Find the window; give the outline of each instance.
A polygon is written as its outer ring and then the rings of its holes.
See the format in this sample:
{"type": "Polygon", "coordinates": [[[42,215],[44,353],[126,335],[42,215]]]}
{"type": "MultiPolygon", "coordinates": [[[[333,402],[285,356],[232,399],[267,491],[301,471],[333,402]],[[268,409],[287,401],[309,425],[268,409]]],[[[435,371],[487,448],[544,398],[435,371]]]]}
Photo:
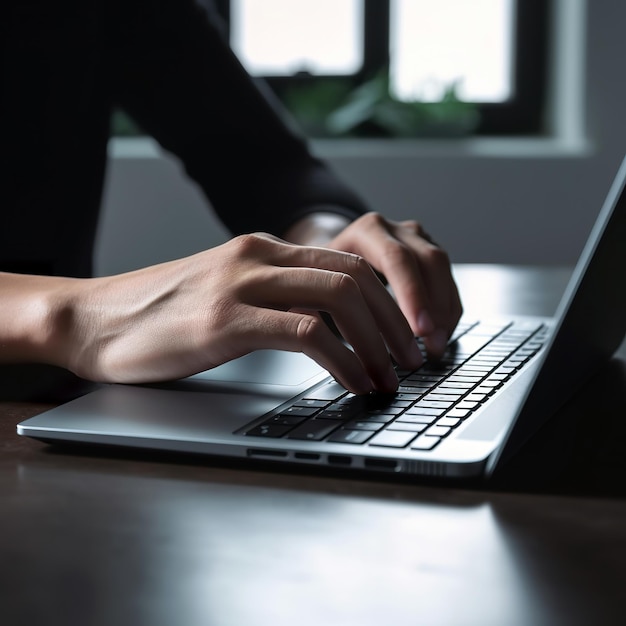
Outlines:
{"type": "Polygon", "coordinates": [[[431,0],[392,0],[390,7],[390,73],[395,93],[401,100],[417,100],[436,101],[442,98],[446,85],[458,82],[458,95],[461,100],[476,102],[502,102],[511,98],[512,86],[513,10],[516,0],[446,0],[435,2],[431,0]]]}
{"type": "Polygon", "coordinates": [[[311,135],[346,135],[535,134],[543,131],[549,2],[541,0],[213,0],[227,25],[231,46],[251,74],[263,77],[311,135]]]}
{"type": "Polygon", "coordinates": [[[238,0],[231,3],[230,20],[230,43],[250,73],[260,76],[290,76],[300,72],[312,75],[353,75],[363,67],[363,3],[359,0],[273,0],[268,2],[256,0],[238,0]]]}

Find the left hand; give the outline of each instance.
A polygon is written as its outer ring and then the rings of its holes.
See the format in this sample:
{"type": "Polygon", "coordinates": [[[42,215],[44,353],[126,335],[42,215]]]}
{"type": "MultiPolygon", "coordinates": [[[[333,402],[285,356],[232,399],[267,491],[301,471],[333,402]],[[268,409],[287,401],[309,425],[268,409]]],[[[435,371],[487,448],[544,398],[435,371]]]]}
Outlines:
{"type": "Polygon", "coordinates": [[[452,275],[450,261],[446,252],[434,243],[417,221],[394,222],[372,212],[364,215],[344,228],[323,245],[329,248],[357,254],[365,258],[373,268],[385,277],[394,293],[398,304],[415,335],[421,337],[430,356],[436,358],[441,356],[445,350],[447,342],[462,314],[462,307],[458,291],[452,275]]]}

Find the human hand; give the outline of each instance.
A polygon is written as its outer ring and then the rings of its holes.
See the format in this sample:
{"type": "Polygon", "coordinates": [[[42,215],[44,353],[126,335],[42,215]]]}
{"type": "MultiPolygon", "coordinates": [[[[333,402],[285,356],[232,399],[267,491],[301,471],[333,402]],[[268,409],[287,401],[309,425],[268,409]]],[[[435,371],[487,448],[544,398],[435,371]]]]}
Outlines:
{"type": "Polygon", "coordinates": [[[462,313],[462,307],[458,291],[452,275],[448,255],[434,243],[418,222],[414,221],[393,222],[376,213],[369,213],[350,224],[325,245],[332,249],[341,250],[360,255],[387,279],[401,309],[415,335],[422,337],[428,353],[434,357],[440,357],[445,350],[446,344],[462,313]]]}
{"type": "MultiPolygon", "coordinates": [[[[270,235],[257,234],[238,237],[222,245],[193,256],[117,276],[70,282],[74,294],[65,300],[63,329],[54,342],[60,363],[84,378],[106,382],[138,383],[178,378],[211,368],[252,351],[270,348],[304,352],[332,373],[339,382],[355,394],[373,391],[394,392],[398,383],[389,354],[404,368],[416,368],[422,360],[407,320],[366,261],[358,255],[330,249],[289,244],[270,235]],[[329,313],[352,350],[333,334],[319,316],[319,310],[329,313]]],[[[367,222],[339,239],[337,245],[357,237],[367,222]]],[[[392,273],[398,285],[401,272],[392,273]]]]}

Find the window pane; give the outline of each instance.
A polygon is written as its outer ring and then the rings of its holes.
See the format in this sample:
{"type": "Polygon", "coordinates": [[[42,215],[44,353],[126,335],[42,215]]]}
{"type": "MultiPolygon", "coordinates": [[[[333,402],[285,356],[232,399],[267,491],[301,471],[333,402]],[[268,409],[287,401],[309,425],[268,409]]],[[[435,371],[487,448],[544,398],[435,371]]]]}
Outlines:
{"type": "Polygon", "coordinates": [[[363,4],[361,0],[267,0],[231,0],[231,45],[249,72],[254,75],[290,75],[300,71],[321,75],[353,74],[361,68],[363,61],[363,4]]]}
{"type": "Polygon", "coordinates": [[[440,100],[445,88],[458,80],[457,95],[462,100],[476,102],[502,102],[511,97],[512,84],[513,19],[516,0],[391,0],[390,30],[391,61],[390,74],[392,91],[396,97],[405,100],[440,100]]]}

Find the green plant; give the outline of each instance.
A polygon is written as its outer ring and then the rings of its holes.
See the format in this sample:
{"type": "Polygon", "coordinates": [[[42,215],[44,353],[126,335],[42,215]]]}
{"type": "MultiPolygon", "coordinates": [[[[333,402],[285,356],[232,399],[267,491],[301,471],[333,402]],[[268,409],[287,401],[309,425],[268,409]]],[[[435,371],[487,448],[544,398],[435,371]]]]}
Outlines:
{"type": "Polygon", "coordinates": [[[308,134],[312,136],[362,136],[367,135],[399,137],[454,137],[470,135],[476,128],[479,121],[479,114],[475,104],[462,101],[457,97],[457,85],[453,83],[447,87],[441,100],[437,102],[401,101],[392,96],[389,87],[389,79],[387,73],[381,73],[353,90],[347,82],[325,82],[291,91],[284,100],[287,107],[308,134]]]}

